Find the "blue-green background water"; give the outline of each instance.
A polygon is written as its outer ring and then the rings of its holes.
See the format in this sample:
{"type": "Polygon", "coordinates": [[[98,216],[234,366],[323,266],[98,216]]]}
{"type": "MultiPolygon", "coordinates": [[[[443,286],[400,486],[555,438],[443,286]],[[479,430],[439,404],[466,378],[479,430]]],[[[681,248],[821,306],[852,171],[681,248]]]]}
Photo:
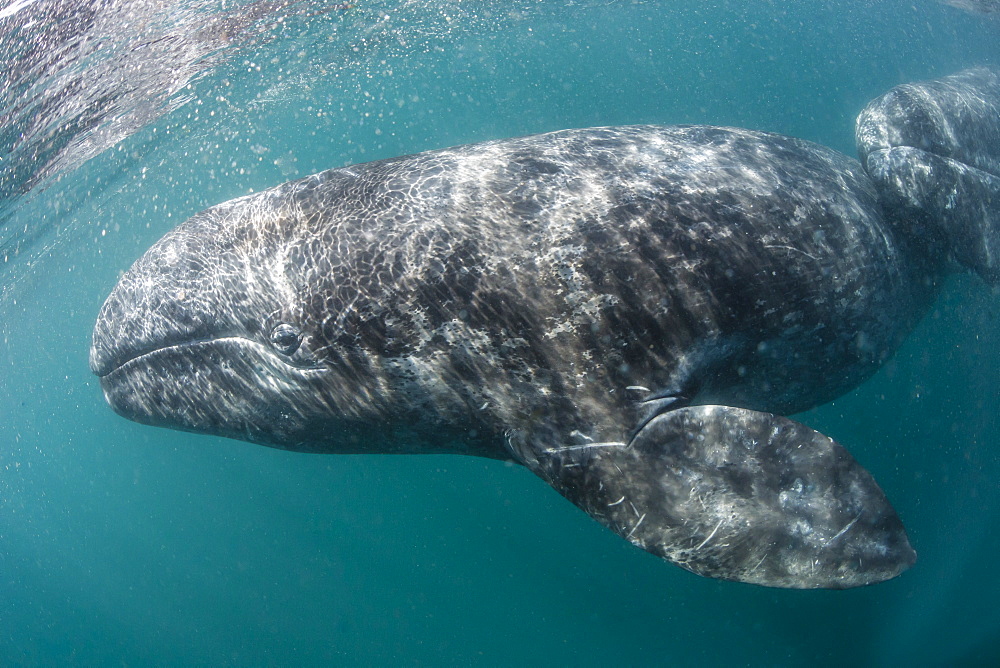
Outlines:
{"type": "Polygon", "coordinates": [[[5,230],[34,236],[3,261],[0,337],[0,664],[495,664],[1000,665],[1000,583],[995,566],[1000,548],[1000,432],[997,425],[1000,297],[972,276],[953,277],[939,302],[890,363],[859,390],[799,418],[843,443],[873,472],[906,523],[920,560],[912,570],[888,583],[849,592],[780,591],[699,578],[639,551],[597,525],[524,469],[498,462],[446,456],[310,456],[131,424],[108,410],[86,363],[91,327],[101,303],[121,272],[165,231],[205,206],[321,169],[449,145],[563,128],[639,122],[727,124],[797,135],[854,154],[853,119],[867,101],[899,83],[944,75],[975,64],[1000,64],[1000,22],[928,1],[742,2],[362,2],[349,11],[293,17],[272,38],[250,44],[190,84],[188,101],[101,154],[9,203],[5,230]]]}

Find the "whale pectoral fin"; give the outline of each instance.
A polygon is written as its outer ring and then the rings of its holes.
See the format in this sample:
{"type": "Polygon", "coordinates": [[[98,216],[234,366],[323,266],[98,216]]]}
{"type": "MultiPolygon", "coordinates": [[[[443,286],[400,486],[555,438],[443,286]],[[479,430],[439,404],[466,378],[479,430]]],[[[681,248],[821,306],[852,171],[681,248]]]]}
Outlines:
{"type": "Polygon", "coordinates": [[[898,575],[916,560],[900,520],[871,475],[840,445],[810,428],[781,416],[726,406],[693,406],[669,411],[647,422],[629,443],[590,444],[538,451],[525,458],[528,466],[589,515],[639,547],[703,576],[777,587],[802,588],[845,588],[875,583],[898,575]]]}

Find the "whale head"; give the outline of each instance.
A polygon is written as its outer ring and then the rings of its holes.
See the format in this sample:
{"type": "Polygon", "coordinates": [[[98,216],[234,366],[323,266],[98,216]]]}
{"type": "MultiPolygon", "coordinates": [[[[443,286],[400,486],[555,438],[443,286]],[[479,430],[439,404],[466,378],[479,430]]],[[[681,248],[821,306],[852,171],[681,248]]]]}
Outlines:
{"type": "Polygon", "coordinates": [[[317,246],[303,224],[310,214],[302,206],[315,183],[304,182],[217,205],[191,218],[153,245],[122,277],[103,305],[94,329],[89,365],[100,380],[106,399],[118,414],[141,423],[222,436],[293,450],[341,452],[362,449],[360,423],[368,422],[364,433],[371,439],[371,415],[383,411],[383,399],[363,361],[347,359],[321,334],[332,326],[322,315],[326,310],[306,288],[319,266],[307,257],[317,246]]]}

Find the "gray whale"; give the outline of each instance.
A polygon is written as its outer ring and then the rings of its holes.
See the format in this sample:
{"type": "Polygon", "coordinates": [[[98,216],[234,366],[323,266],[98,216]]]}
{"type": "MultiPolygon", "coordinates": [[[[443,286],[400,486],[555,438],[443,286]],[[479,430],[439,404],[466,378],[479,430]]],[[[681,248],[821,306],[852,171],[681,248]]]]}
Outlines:
{"type": "MultiPolygon", "coordinates": [[[[936,154],[881,159],[912,135],[901,131],[921,109],[886,103],[897,91],[872,103],[859,120],[859,145],[866,165],[807,141],[762,132],[707,126],[631,126],[571,130],[465,146],[331,170],[212,207],[172,230],[133,265],[107,299],[95,325],[90,363],[111,406],[123,416],[143,423],[235,438],[291,450],[330,453],[455,453],[514,460],[528,467],[592,517],[639,547],[701,575],[779,587],[853,587],[893,578],[916,560],[900,520],[870,474],[833,440],[783,416],[827,402],[863,382],[882,365],[928,308],[941,277],[962,264],[994,280],[992,256],[961,251],[992,246],[993,222],[981,203],[966,202],[954,231],[940,217],[936,154]],[[930,165],[893,181],[894,169],[930,165]]],[[[980,69],[949,86],[920,89],[944,110],[950,96],[994,96],[995,74],[980,69]]]]}

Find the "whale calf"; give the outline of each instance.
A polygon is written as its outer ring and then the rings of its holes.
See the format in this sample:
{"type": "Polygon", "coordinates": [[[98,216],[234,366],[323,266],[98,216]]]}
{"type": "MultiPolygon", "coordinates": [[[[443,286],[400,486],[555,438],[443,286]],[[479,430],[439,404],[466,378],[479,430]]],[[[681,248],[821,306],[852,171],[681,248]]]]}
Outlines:
{"type": "Polygon", "coordinates": [[[330,453],[452,453],[517,460],[606,527],[653,554],[705,576],[778,587],[845,588],[892,579],[916,560],[900,519],[870,474],[839,443],[784,416],[820,405],[859,385],[886,361],[929,307],[941,277],[963,265],[994,281],[993,220],[970,189],[959,194],[960,213],[944,204],[956,177],[983,189],[994,144],[947,156],[921,143],[923,154],[908,152],[908,122],[922,138],[946,121],[965,124],[970,138],[981,119],[950,99],[994,97],[994,73],[981,70],[880,97],[859,118],[858,140],[864,164],[816,144],[776,134],[711,126],[629,126],[570,130],[451,148],[331,170],[211,207],[171,231],[134,264],[107,298],[95,326],[90,362],[109,403],[119,414],[142,423],[234,438],[295,451],[330,453]],[[945,119],[924,116],[913,98],[930,99],[945,119]]]}

